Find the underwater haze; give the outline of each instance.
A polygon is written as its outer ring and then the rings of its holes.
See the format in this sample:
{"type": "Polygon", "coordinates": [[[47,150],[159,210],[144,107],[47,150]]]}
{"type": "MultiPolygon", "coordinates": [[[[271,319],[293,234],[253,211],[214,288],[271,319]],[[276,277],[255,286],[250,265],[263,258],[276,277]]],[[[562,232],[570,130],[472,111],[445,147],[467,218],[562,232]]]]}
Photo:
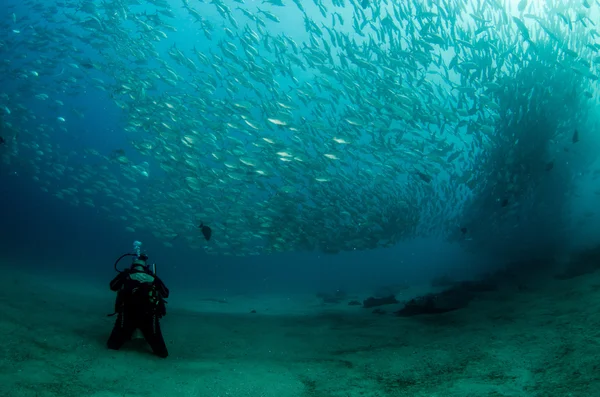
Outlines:
{"type": "Polygon", "coordinates": [[[598,211],[600,167],[599,150],[600,2],[588,0],[375,1],[365,0],[115,0],[7,1],[0,10],[0,261],[4,273],[0,323],[9,340],[0,363],[0,396],[401,396],[530,396],[595,395],[600,389],[589,367],[596,348],[587,349],[594,325],[585,321],[600,302],[595,282],[600,242],[598,211]],[[115,295],[108,287],[109,281],[133,262],[129,256],[137,240],[171,293],[162,326],[171,355],[165,362],[154,359],[142,343],[117,351],[106,350],[115,295]],[[149,369],[138,379],[131,380],[140,367],[149,369]]]}

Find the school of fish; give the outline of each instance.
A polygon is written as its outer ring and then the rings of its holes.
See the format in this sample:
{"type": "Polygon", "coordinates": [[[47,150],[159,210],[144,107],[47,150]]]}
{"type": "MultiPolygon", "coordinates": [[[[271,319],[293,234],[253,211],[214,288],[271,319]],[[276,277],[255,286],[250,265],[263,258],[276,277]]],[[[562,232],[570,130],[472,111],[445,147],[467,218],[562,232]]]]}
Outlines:
{"type": "Polygon", "coordinates": [[[490,241],[510,241],[514,227],[562,210],[564,204],[548,186],[564,185],[563,197],[576,170],[564,165],[578,143],[594,125],[600,60],[599,0],[504,1],[500,0],[409,0],[405,1],[303,0],[102,0],[27,0],[7,6],[2,12],[0,44],[0,153],[4,164],[24,178],[32,178],[44,192],[75,205],[87,206],[120,223],[129,231],[149,230],[167,246],[182,244],[214,254],[243,256],[288,251],[318,251],[326,253],[387,247],[417,237],[430,236],[481,246],[490,241]],[[91,145],[77,149],[64,143],[78,140],[75,126],[87,123],[86,97],[113,110],[120,129],[111,133],[125,142],[105,151],[91,145]],[[202,238],[197,225],[210,225],[213,239],[202,238]]]}

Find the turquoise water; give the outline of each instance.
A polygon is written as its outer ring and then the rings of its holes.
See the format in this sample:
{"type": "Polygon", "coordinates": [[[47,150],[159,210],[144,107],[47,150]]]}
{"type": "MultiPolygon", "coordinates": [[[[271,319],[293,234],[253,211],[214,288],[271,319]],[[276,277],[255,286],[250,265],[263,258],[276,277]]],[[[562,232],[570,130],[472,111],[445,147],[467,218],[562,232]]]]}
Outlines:
{"type": "Polygon", "coordinates": [[[594,395],[593,326],[586,318],[594,310],[598,182],[598,63],[597,2],[494,1],[477,2],[227,1],[116,1],[8,2],[0,12],[0,201],[2,205],[0,258],[4,271],[0,321],[6,334],[0,396],[232,395],[325,396],[499,396],[594,395]],[[167,316],[161,321],[171,356],[160,364],[137,339],[117,353],[106,349],[114,297],[107,284],[116,274],[112,263],[138,240],[171,291],[167,316]],[[364,300],[391,296],[397,301],[372,308],[364,300]],[[427,314],[421,304],[431,297],[434,303],[427,314]],[[211,227],[211,239],[203,237],[201,225],[211,227]],[[396,316],[416,307],[418,316],[396,316]]]}

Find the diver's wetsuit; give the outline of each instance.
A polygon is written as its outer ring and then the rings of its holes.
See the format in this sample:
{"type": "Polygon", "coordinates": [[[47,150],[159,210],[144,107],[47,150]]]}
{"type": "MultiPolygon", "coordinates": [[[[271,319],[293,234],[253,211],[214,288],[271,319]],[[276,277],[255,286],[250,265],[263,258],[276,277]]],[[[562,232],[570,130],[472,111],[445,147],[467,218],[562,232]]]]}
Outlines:
{"type": "Polygon", "coordinates": [[[161,332],[159,320],[166,312],[164,299],[168,298],[169,291],[162,281],[149,271],[143,271],[127,269],[115,277],[110,284],[110,289],[118,292],[114,310],[118,316],[107,344],[110,349],[118,350],[126,341],[130,340],[135,330],[139,329],[157,356],[165,358],[169,355],[161,332]]]}

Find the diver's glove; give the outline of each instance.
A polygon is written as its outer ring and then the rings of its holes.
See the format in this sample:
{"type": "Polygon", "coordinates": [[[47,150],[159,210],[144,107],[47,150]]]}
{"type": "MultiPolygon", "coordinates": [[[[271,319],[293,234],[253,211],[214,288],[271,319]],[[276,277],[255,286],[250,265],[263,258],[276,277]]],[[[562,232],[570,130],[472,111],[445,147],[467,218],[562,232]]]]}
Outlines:
{"type": "Polygon", "coordinates": [[[155,280],[154,276],[144,272],[134,272],[129,275],[129,277],[133,280],[143,283],[151,283],[155,280]]]}

